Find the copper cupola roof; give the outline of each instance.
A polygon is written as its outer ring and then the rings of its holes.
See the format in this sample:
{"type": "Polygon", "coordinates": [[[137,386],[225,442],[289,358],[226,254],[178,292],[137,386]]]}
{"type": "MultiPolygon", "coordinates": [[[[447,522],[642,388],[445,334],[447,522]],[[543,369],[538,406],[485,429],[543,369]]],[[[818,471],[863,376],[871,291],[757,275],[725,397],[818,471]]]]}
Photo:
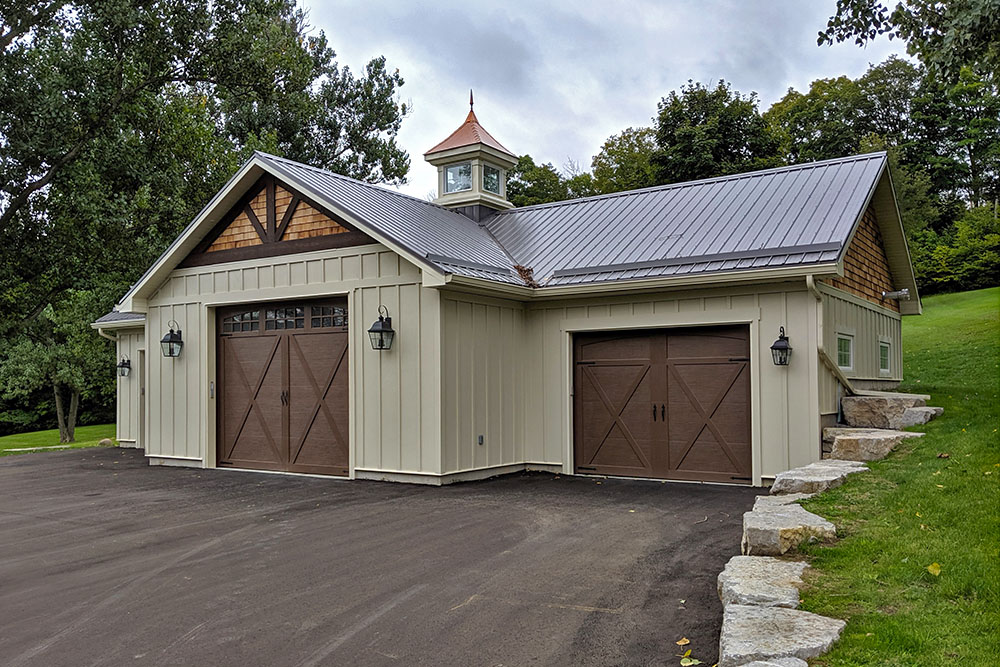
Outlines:
{"type": "Polygon", "coordinates": [[[429,155],[447,150],[478,144],[483,144],[513,157],[517,157],[494,138],[480,124],[472,108],[474,103],[472,94],[470,90],[470,111],[464,123],[447,138],[426,152],[425,155],[429,155]]]}

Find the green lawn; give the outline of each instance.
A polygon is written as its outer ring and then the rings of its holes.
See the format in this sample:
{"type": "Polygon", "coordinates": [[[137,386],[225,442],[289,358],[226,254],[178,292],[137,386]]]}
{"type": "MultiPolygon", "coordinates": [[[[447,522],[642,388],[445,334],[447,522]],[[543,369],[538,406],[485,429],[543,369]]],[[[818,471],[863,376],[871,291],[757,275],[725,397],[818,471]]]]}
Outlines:
{"type": "MultiPolygon", "coordinates": [[[[24,453],[28,452],[9,450],[42,447],[51,447],[60,445],[58,429],[53,429],[0,437],[0,456],[24,453]]],[[[83,426],[75,428],[75,441],[69,448],[78,448],[98,446],[100,440],[106,438],[115,439],[115,424],[103,424],[105,425],[83,426]]],[[[60,451],[57,449],[40,449],[35,451],[60,451]]]]}
{"type": "Polygon", "coordinates": [[[835,522],[842,539],[830,546],[803,546],[815,569],[803,594],[803,609],[849,621],[841,640],[832,652],[810,663],[816,665],[995,665],[1000,649],[1000,391],[1000,288],[924,298],[924,315],[903,318],[905,383],[900,390],[931,394],[929,405],[944,407],[944,416],[917,429],[926,433],[922,439],[909,439],[886,460],[871,464],[872,472],[856,475],[845,485],[805,502],[803,506],[835,522]]]}

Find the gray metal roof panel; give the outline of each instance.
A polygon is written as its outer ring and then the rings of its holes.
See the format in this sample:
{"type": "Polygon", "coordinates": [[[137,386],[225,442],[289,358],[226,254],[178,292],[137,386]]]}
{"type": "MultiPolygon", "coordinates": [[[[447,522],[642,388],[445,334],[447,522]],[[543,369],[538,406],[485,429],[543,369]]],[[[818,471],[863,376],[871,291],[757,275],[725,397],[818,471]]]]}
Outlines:
{"type": "Polygon", "coordinates": [[[465,216],[428,202],[387,189],[272,155],[257,153],[259,157],[294,184],[298,184],[313,191],[348,211],[401,246],[424,258],[431,256],[445,256],[458,260],[447,272],[466,274],[466,263],[503,267],[505,271],[512,271],[513,262],[487,230],[465,216]]]}
{"type": "Polygon", "coordinates": [[[138,320],[145,320],[145,314],[141,313],[112,311],[97,319],[94,323],[99,324],[115,322],[138,320]]]}
{"type": "Polygon", "coordinates": [[[495,215],[484,223],[502,247],[521,265],[531,267],[540,283],[554,285],[696,272],[835,261],[839,253],[831,248],[841,248],[871,195],[886,160],[884,152],[614,194],[508,210],[495,215]],[[707,261],[709,257],[729,253],[754,253],[753,259],[734,261],[707,261]],[[613,266],[662,261],[671,266],[611,269],[613,266]],[[600,272],[588,272],[586,267],[600,267],[600,272]]]}

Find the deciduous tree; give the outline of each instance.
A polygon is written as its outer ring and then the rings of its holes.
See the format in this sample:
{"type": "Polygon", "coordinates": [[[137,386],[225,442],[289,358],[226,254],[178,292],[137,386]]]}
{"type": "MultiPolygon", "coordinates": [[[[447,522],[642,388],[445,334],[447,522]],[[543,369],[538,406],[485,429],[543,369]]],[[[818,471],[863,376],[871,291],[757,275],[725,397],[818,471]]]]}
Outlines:
{"type": "Polygon", "coordinates": [[[671,183],[755,170],[779,164],[779,144],[771,129],[758,110],[756,93],[743,96],[722,80],[712,89],[691,81],[678,92],[673,91],[659,103],[656,121],[656,136],[657,150],[653,157],[658,183],[671,183]]]}

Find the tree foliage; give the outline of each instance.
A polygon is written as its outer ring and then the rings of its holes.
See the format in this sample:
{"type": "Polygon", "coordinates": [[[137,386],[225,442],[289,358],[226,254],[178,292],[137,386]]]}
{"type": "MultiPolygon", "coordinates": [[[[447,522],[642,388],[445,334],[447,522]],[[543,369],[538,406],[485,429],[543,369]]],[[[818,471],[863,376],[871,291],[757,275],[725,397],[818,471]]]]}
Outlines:
{"type": "Polygon", "coordinates": [[[819,33],[818,41],[820,45],[851,40],[862,46],[884,34],[890,39],[899,38],[906,42],[908,52],[915,56],[940,78],[952,82],[957,80],[963,67],[969,67],[981,74],[1000,76],[1000,0],[903,0],[894,7],[879,0],[837,0],[835,14],[829,19],[826,29],[819,33]]]}
{"type": "MultiPolygon", "coordinates": [[[[0,224],[5,242],[0,247],[0,339],[26,346],[22,335],[47,313],[62,313],[79,294],[98,291],[121,295],[254,150],[266,150],[372,182],[402,183],[409,168],[409,155],[396,144],[396,135],[409,109],[397,99],[402,76],[377,57],[358,75],[339,65],[322,32],[312,32],[294,0],[101,0],[0,2],[0,224]]],[[[110,306],[89,302],[96,310],[80,316],[90,322],[110,306]]],[[[91,345],[104,350],[109,344],[90,333],[91,345]]],[[[17,412],[3,404],[4,415],[17,412]]]]}
{"type": "Polygon", "coordinates": [[[656,147],[656,133],[652,128],[644,127],[636,128],[630,127],[608,138],[592,161],[593,178],[595,190],[599,193],[610,193],[649,187],[657,184],[656,169],[652,160],[656,147]]]}
{"type": "Polygon", "coordinates": [[[530,155],[524,155],[519,158],[517,165],[508,172],[507,193],[508,200],[516,206],[528,206],[565,200],[570,198],[569,188],[565,179],[550,162],[538,166],[530,155]]]}
{"type": "Polygon", "coordinates": [[[673,91],[659,103],[656,121],[656,137],[657,149],[653,156],[658,183],[671,183],[755,170],[779,164],[779,144],[773,132],[758,111],[756,92],[745,96],[731,89],[728,83],[721,81],[712,89],[691,81],[678,92],[673,91]]]}
{"type": "Polygon", "coordinates": [[[5,401],[32,399],[39,390],[47,390],[53,398],[61,443],[73,442],[81,399],[95,399],[99,401],[114,394],[114,353],[107,345],[94,345],[94,333],[89,326],[91,312],[109,307],[114,298],[96,291],[69,292],[56,306],[48,305],[27,327],[8,340],[0,358],[0,385],[5,401]]]}

